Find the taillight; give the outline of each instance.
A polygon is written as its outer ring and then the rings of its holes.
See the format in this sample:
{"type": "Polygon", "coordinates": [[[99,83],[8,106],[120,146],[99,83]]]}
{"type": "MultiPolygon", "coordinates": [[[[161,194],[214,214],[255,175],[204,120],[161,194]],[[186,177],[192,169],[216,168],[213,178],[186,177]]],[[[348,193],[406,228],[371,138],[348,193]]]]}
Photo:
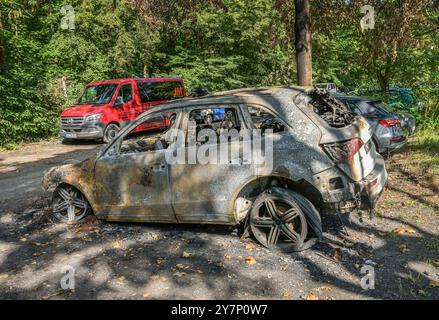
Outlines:
{"type": "Polygon", "coordinates": [[[385,127],[390,127],[400,123],[401,121],[398,119],[381,119],[380,121],[379,119],[379,124],[380,124],[385,127]]]}
{"type": "Polygon", "coordinates": [[[350,140],[342,142],[337,143],[325,144],[323,146],[328,155],[333,159],[335,163],[352,163],[354,156],[364,144],[360,138],[355,138],[350,140]]]}

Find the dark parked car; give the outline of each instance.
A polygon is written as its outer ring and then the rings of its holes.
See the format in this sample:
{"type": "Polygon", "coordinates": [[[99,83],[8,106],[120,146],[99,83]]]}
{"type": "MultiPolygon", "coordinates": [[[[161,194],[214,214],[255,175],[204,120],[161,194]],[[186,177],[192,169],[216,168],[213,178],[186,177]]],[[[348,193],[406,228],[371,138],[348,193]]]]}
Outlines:
{"type": "Polygon", "coordinates": [[[353,111],[362,116],[365,117],[373,129],[373,140],[378,151],[378,152],[383,153],[399,149],[406,144],[408,135],[413,133],[415,129],[415,119],[407,113],[393,112],[388,108],[378,99],[355,96],[336,94],[331,95],[342,102],[353,111]]]}
{"type": "Polygon", "coordinates": [[[373,210],[388,180],[383,158],[376,153],[368,123],[336,100],[316,90],[293,87],[268,88],[235,90],[198,98],[177,100],[151,109],[139,116],[136,121],[121,130],[117,137],[93,157],[80,163],[59,166],[46,171],[43,180],[44,189],[53,191],[53,215],[60,220],[71,223],[83,222],[91,213],[101,220],[118,221],[220,224],[233,225],[243,223],[262,245],[287,251],[306,249],[322,235],[321,213],[348,213],[355,209],[373,210]],[[166,133],[155,138],[150,135],[130,137],[130,133],[147,121],[164,113],[176,113],[176,119],[170,130],[179,129],[187,137],[190,126],[195,124],[197,133],[207,128],[216,135],[223,133],[225,128],[235,130],[260,129],[262,136],[249,135],[244,141],[256,143],[260,136],[272,140],[272,166],[263,166],[245,159],[240,140],[220,140],[211,145],[240,151],[221,164],[196,162],[174,163],[168,161],[167,155],[181,152],[188,153],[193,147],[204,146],[205,140],[197,140],[196,144],[190,146],[187,140],[174,140],[166,133]],[[209,124],[192,121],[194,113],[211,108],[225,108],[226,114],[223,120],[209,124]],[[260,112],[250,113],[255,107],[260,112]]]}

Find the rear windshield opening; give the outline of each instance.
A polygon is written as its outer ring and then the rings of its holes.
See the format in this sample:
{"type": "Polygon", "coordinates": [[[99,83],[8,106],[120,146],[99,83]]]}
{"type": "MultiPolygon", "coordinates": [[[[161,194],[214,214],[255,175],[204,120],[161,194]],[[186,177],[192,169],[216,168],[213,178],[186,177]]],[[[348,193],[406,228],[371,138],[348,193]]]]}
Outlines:
{"type": "Polygon", "coordinates": [[[309,93],[310,100],[309,103],[313,106],[314,112],[318,114],[322,119],[332,127],[339,128],[344,127],[353,123],[358,116],[341,102],[338,100],[330,96],[328,91],[324,90],[316,89],[309,93]]]}

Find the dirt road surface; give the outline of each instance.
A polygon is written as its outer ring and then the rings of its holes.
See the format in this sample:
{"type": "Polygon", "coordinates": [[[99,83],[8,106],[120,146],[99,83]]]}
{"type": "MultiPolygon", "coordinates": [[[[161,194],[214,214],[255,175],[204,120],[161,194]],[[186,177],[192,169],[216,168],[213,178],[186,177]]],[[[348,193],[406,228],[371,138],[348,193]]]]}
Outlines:
{"type": "Polygon", "coordinates": [[[70,159],[83,159],[94,153],[101,145],[86,143],[75,145],[63,145],[58,140],[25,145],[14,151],[0,153],[0,299],[24,298],[29,299],[152,299],[260,299],[439,299],[439,198],[437,190],[403,163],[407,157],[403,152],[388,160],[389,185],[378,207],[378,216],[371,220],[365,216],[362,223],[356,214],[343,218],[345,229],[337,217],[324,218],[325,239],[309,250],[291,254],[272,252],[260,246],[251,239],[241,241],[234,227],[217,226],[111,223],[93,220],[81,227],[67,226],[47,220],[50,195],[40,188],[42,173],[49,167],[61,164],[70,159]],[[61,289],[61,283],[67,274],[74,275],[74,289],[61,289]],[[370,287],[371,270],[375,273],[374,288],[362,289],[361,281],[370,287]]]}

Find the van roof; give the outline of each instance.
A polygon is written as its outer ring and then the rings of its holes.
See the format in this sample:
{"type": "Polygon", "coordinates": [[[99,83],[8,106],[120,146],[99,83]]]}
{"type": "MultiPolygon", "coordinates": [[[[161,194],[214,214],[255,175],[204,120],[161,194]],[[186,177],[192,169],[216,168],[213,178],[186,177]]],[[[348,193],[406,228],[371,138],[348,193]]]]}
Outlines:
{"type": "Polygon", "coordinates": [[[169,82],[174,81],[183,82],[182,78],[178,77],[155,77],[151,78],[125,78],[113,79],[98,81],[91,82],[87,85],[95,85],[112,83],[113,84],[121,84],[121,83],[134,81],[141,82],[169,82]]]}

